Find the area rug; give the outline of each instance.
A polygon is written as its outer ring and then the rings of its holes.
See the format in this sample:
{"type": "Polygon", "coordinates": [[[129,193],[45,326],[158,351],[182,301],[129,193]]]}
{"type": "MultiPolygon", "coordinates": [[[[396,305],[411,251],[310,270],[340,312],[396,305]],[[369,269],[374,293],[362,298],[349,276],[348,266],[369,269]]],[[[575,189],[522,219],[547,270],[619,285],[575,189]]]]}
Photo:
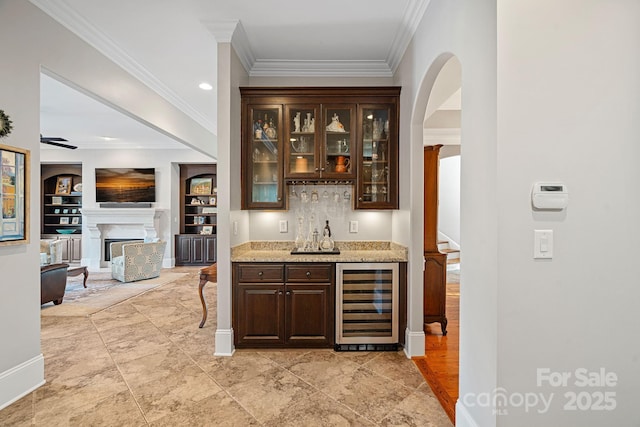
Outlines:
{"type": "Polygon", "coordinates": [[[188,273],[161,272],[160,277],[128,283],[124,283],[111,278],[111,273],[94,273],[90,272],[87,283],[87,288],[83,288],[83,275],[68,278],[63,303],[57,306],[50,303],[41,306],[41,316],[87,316],[158,287],[184,277],[188,273]]]}

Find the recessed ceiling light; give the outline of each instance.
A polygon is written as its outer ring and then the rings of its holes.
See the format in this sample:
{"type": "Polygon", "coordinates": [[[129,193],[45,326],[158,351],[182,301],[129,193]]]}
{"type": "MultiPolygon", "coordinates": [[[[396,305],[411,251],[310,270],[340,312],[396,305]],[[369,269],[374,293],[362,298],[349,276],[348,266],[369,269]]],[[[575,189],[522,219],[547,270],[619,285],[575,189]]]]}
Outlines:
{"type": "Polygon", "coordinates": [[[212,90],[213,88],[214,87],[210,84],[206,82],[203,82],[199,84],[199,88],[203,90],[212,90]]]}
{"type": "Polygon", "coordinates": [[[116,139],[117,138],[106,136],[102,136],[99,138],[101,138],[106,141],[111,141],[116,139]]]}

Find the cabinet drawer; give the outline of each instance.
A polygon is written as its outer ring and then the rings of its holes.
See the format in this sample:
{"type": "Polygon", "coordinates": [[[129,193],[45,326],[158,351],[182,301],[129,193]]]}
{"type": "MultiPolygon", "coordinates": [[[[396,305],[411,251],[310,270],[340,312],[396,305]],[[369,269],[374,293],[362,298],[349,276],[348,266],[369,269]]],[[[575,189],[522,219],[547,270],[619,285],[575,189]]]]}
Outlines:
{"type": "Polygon", "coordinates": [[[238,282],[284,282],[284,266],[280,264],[242,264],[237,266],[237,278],[238,282]]]}
{"type": "Polygon", "coordinates": [[[302,265],[286,265],[286,274],[287,282],[333,282],[333,270],[331,264],[304,264],[302,265]]]}

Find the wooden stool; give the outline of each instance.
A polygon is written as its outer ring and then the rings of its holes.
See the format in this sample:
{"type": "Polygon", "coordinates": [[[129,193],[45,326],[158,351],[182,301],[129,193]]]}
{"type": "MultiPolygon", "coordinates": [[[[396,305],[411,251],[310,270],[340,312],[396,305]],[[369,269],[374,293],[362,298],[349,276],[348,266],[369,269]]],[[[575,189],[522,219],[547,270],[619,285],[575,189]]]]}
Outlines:
{"type": "Polygon", "coordinates": [[[199,329],[203,327],[206,321],[207,317],[207,308],[205,300],[203,294],[203,289],[206,283],[210,281],[217,283],[217,263],[215,263],[210,266],[200,269],[199,295],[201,301],[203,314],[202,319],[199,325],[199,329]]]}

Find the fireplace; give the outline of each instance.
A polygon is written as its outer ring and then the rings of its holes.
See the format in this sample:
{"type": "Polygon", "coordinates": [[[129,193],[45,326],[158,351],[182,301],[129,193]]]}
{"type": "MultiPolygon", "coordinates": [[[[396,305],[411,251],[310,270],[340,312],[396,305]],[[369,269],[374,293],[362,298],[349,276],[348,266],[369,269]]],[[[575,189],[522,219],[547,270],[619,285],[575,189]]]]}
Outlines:
{"type": "Polygon", "coordinates": [[[108,261],[109,257],[107,241],[138,240],[160,238],[158,231],[161,216],[165,213],[165,209],[145,208],[126,208],[92,209],[83,208],[83,218],[88,234],[88,238],[83,238],[83,244],[87,243],[88,248],[83,255],[89,257],[83,260],[83,264],[88,266],[90,270],[98,271],[109,266],[108,261]]]}
{"type": "Polygon", "coordinates": [[[143,242],[143,240],[139,240],[128,238],[105,238],[107,239],[103,239],[104,243],[103,251],[104,257],[103,261],[107,261],[107,262],[111,260],[111,255],[110,244],[114,242],[132,241],[133,242],[143,242]]]}

